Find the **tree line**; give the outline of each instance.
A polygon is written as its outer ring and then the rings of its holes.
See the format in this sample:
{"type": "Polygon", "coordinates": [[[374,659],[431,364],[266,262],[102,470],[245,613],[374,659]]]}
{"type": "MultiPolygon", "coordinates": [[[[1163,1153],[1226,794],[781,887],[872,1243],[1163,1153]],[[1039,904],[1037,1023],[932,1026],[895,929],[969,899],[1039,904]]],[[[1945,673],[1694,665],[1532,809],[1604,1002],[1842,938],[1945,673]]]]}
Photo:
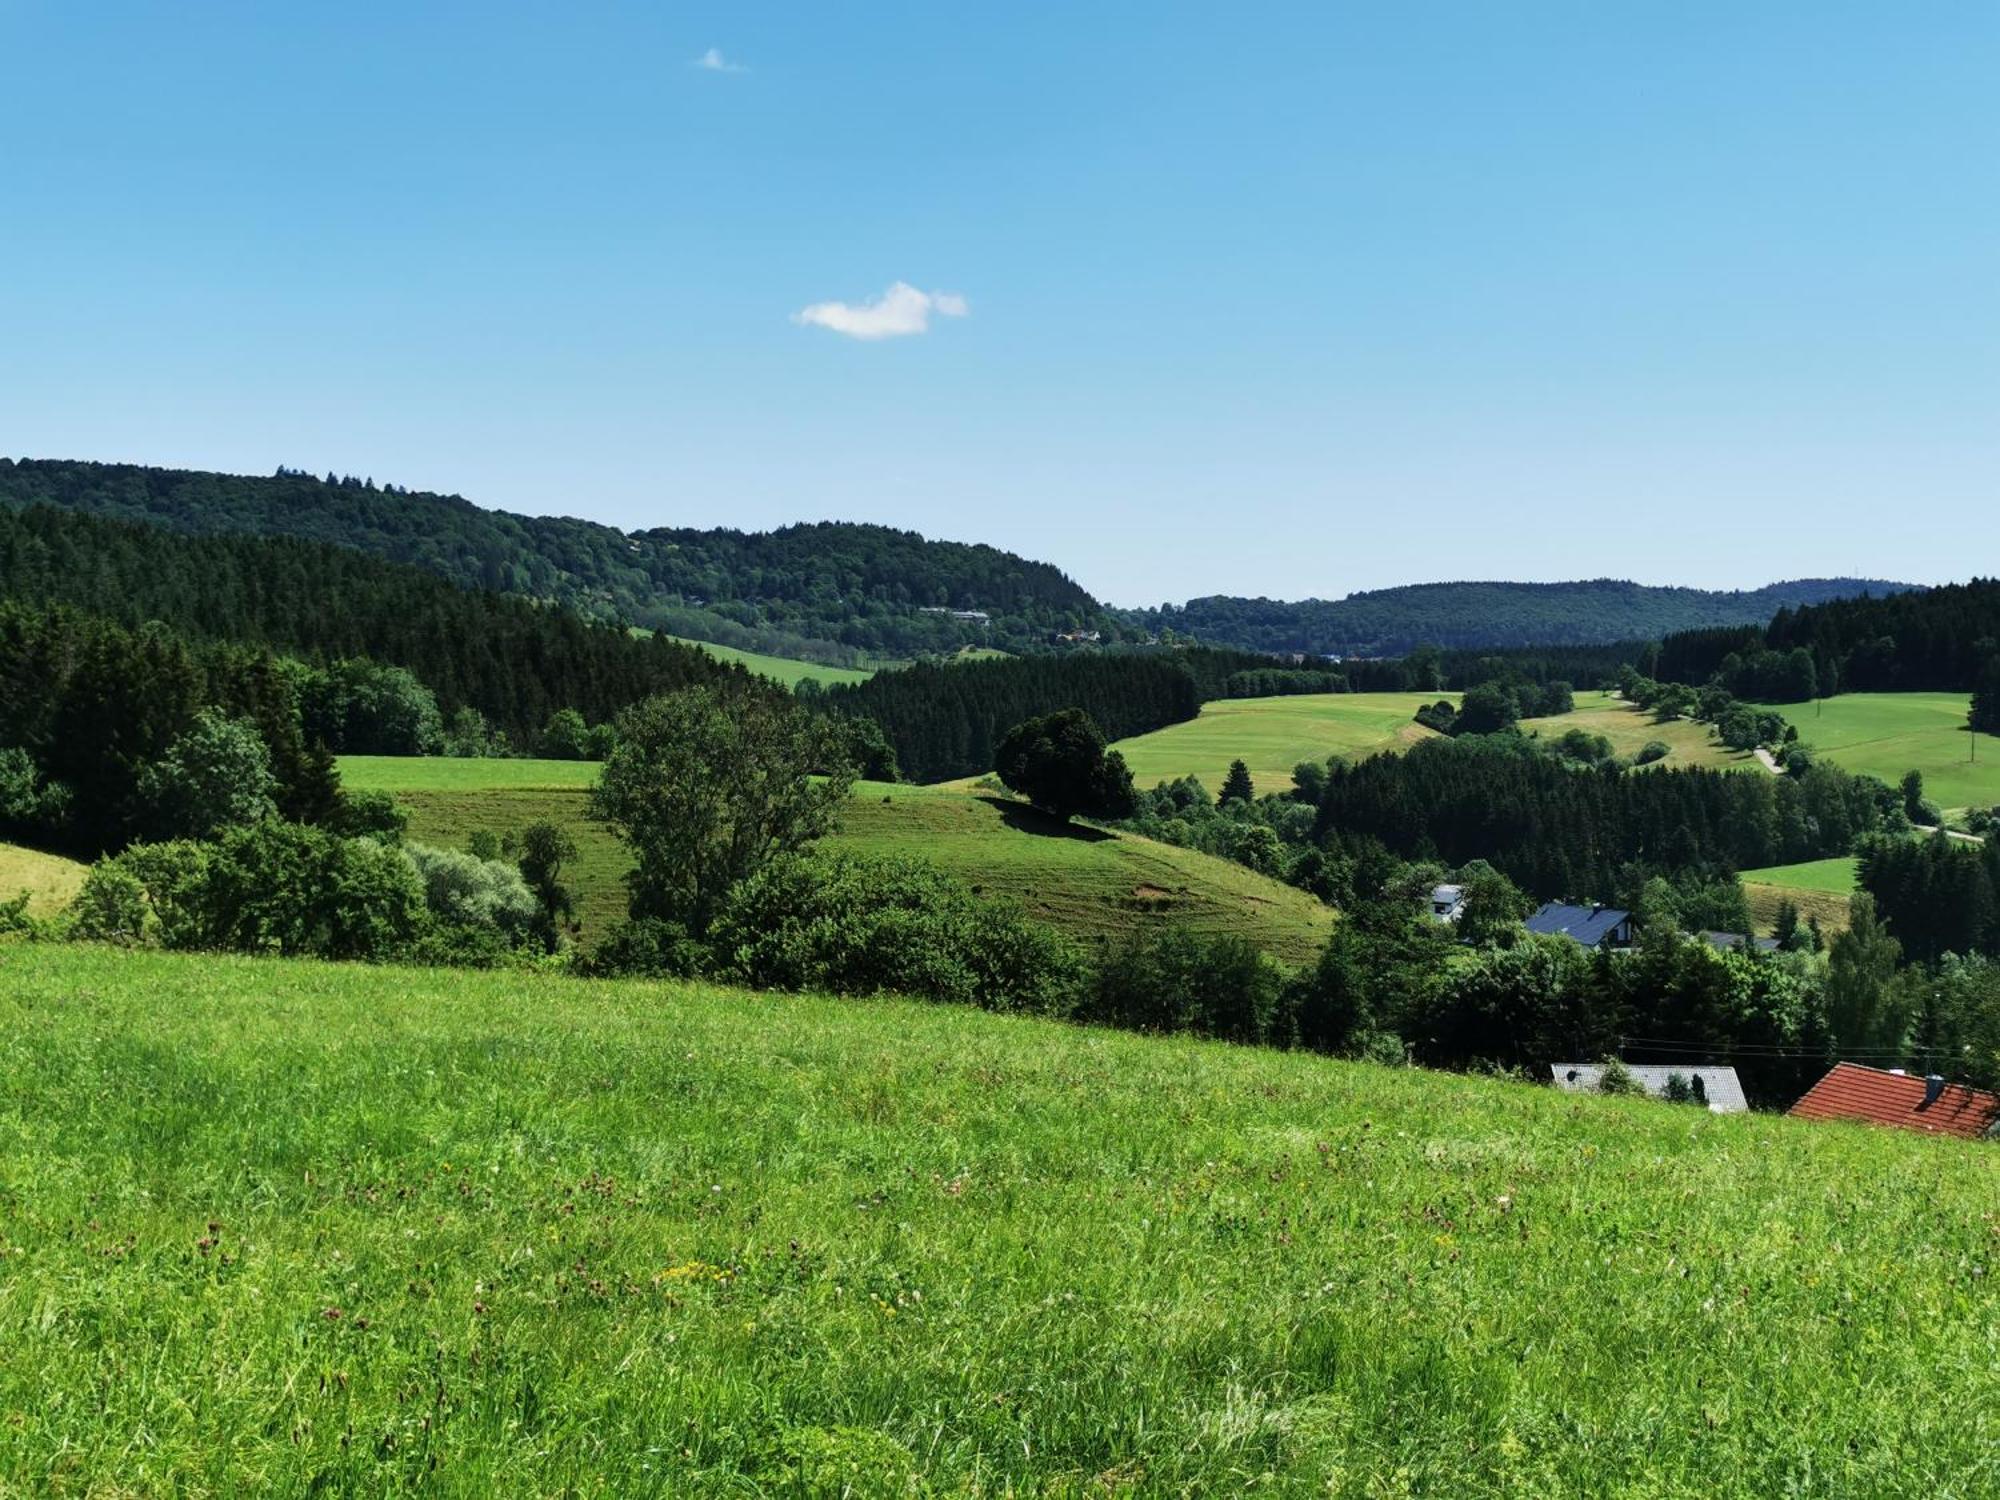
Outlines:
{"type": "Polygon", "coordinates": [[[1109,739],[1124,738],[1195,718],[1203,700],[1203,681],[1219,689],[1241,660],[1215,661],[1205,653],[1103,651],[1069,655],[985,659],[945,664],[920,663],[899,671],[880,673],[860,684],[836,685],[808,698],[836,715],[874,719],[893,748],[904,775],[915,781],[939,781],[991,771],[1007,731],[1023,721],[1065,709],[1082,709],[1109,739]]]}
{"type": "Polygon", "coordinates": [[[562,609],[450,583],[422,571],[321,542],[246,536],[187,536],[40,505],[17,510],[0,504],[0,599],[69,607],[132,630],[156,621],[193,641],[236,643],[320,664],[361,657],[409,670],[434,694],[445,719],[469,707],[517,745],[530,745],[555,712],[570,708],[599,723],[644,696],[692,684],[747,677],[742,668],[663,637],[643,637],[562,609]]]}
{"type": "Polygon", "coordinates": [[[986,546],[928,540],[915,533],[881,526],[823,523],[752,534],[731,529],[657,528],[633,533],[569,517],[519,515],[477,507],[463,498],[287,469],[266,478],[131,465],[0,459],[0,507],[41,503],[198,535],[247,534],[335,544],[422,569],[459,585],[565,605],[583,616],[842,664],[954,651],[967,644],[1018,650],[1050,650],[1055,632],[1089,627],[1111,637],[1125,632],[1090,595],[1056,568],[986,546]],[[985,622],[954,619],[953,611],[981,611],[985,622]]]}
{"type": "Polygon", "coordinates": [[[1975,579],[1969,583],[1875,597],[1866,596],[1780,610],[1764,627],[1679,632],[1666,637],[1649,675],[1690,684],[1720,679],[1741,696],[1791,701],[1849,691],[1976,691],[1992,679],[2000,654],[2000,579],[1975,579]]]}
{"type": "Polygon", "coordinates": [[[1871,592],[1882,595],[1908,586],[1875,580],[1843,579],[1795,580],[1751,591],[1709,591],[1604,579],[1561,583],[1455,582],[1413,585],[1354,594],[1339,600],[1283,601],[1222,596],[1198,598],[1181,605],[1118,612],[1125,620],[1154,634],[1271,653],[1389,657],[1405,656],[1423,644],[1476,651],[1500,647],[1605,645],[1720,625],[1763,623],[1778,610],[1871,592]]]}
{"type": "Polygon", "coordinates": [[[1619,887],[1621,866],[1641,862],[1669,869],[1738,870],[1847,854],[1859,838],[1900,818],[1900,799],[1890,788],[1821,762],[1799,777],[1752,776],[1692,767],[1630,774],[1614,767],[1582,768],[1519,736],[1490,735],[1426,741],[1405,753],[1330,767],[1318,803],[1317,831],[1369,835],[1403,857],[1436,858],[1453,865],[1482,857],[1537,897],[1592,900],[1619,887]]]}

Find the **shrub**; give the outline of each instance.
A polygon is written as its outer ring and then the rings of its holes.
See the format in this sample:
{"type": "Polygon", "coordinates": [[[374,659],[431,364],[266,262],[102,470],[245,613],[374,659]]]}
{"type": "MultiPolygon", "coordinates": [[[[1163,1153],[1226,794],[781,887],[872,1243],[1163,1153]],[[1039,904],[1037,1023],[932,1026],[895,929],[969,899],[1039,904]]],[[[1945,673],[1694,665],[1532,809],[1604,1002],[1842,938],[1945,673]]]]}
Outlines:
{"type": "Polygon", "coordinates": [[[542,909],[515,866],[498,859],[483,859],[473,854],[409,844],[402,851],[422,880],[426,904],[433,918],[440,923],[494,929],[511,937],[525,932],[534,925],[542,909]]]}
{"type": "Polygon", "coordinates": [[[81,939],[134,946],[150,942],[157,934],[157,922],[153,920],[145,888],[134,873],[116,860],[101,860],[92,867],[70,908],[73,935],[81,939]]]}
{"type": "Polygon", "coordinates": [[[1599,1093],[1606,1095],[1635,1097],[1645,1095],[1644,1088],[1625,1065],[1618,1058],[1607,1058],[1604,1063],[1597,1087],[1599,1093]]]}
{"type": "Polygon", "coordinates": [[[1174,926],[1130,941],[1107,957],[1090,990],[1081,1018],[1141,1030],[1166,1032],[1187,1031],[1231,1041],[1289,1043],[1291,1026],[1282,1005],[1286,987],[1284,971],[1246,939],[1231,935],[1207,936],[1174,926]]]}
{"type": "Polygon", "coordinates": [[[11,936],[34,933],[38,926],[26,911],[32,897],[31,892],[24,890],[11,900],[0,901],[0,936],[11,936]]]}
{"type": "Polygon", "coordinates": [[[1645,743],[1635,756],[1634,763],[1638,765],[1651,764],[1665,759],[1671,752],[1670,746],[1660,740],[1652,740],[1645,743]]]}
{"type": "Polygon", "coordinates": [[[427,925],[423,888],[411,863],[401,852],[369,839],[346,839],[319,829],[274,821],[228,832],[218,841],[137,845],[94,866],[73,908],[78,937],[186,949],[229,949],[345,959],[384,958],[403,950],[427,925]]]}
{"type": "Polygon", "coordinates": [[[581,972],[594,977],[623,977],[657,979],[690,978],[703,974],[707,967],[707,949],[680,924],[659,918],[643,917],[625,920],[612,928],[580,965],[581,972]]]}
{"type": "Polygon", "coordinates": [[[339,808],[330,826],[330,831],[347,837],[371,837],[385,843],[399,843],[407,827],[409,817],[391,793],[379,791],[344,793],[339,808]]]}
{"type": "Polygon", "coordinates": [[[844,854],[823,854],[777,860],[740,887],[711,932],[712,972],[756,987],[849,994],[891,992],[991,1009],[1066,1014],[1072,1009],[1082,976],[1081,960],[1069,941],[1003,905],[982,902],[960,883],[918,859],[875,860],[844,854]]]}

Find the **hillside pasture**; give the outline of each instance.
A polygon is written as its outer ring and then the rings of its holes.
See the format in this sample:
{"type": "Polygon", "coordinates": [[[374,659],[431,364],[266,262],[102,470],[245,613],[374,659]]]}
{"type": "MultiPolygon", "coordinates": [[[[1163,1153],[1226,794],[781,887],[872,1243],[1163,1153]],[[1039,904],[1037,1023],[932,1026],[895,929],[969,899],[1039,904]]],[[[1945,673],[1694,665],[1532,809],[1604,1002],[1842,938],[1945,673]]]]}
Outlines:
{"type": "Polygon", "coordinates": [[[588,761],[538,759],[344,755],[337,759],[343,789],[400,793],[408,791],[484,793],[505,790],[583,790],[596,783],[601,765],[588,761]]]}
{"type": "Polygon", "coordinates": [[[86,865],[65,857],[12,844],[0,843],[0,901],[16,900],[24,891],[29,895],[28,914],[38,917],[52,916],[67,906],[81,888],[88,872],[86,865]]]}
{"type": "Polygon", "coordinates": [[[1849,771],[1877,776],[1894,786],[1912,768],[1923,773],[1926,795],[1951,815],[1972,807],[2000,806],[2000,737],[1973,733],[1966,724],[1970,696],[1960,693],[1847,693],[1808,704],[1775,705],[1797,729],[1801,739],[1827,759],[1849,771]]]}
{"type": "Polygon", "coordinates": [[[837,667],[761,653],[690,638],[669,637],[695,647],[720,660],[740,664],[750,671],[794,688],[802,681],[812,679],[827,685],[858,683],[873,675],[873,670],[837,667]]]}
{"type": "Polygon", "coordinates": [[[1524,720],[1521,731],[1553,740],[1575,728],[1608,739],[1617,755],[1631,760],[1652,740],[1668,745],[1669,755],[1650,765],[1672,768],[1703,767],[1722,769],[1758,768],[1750,753],[1731,751],[1714,740],[1710,726],[1685,718],[1656,722],[1652,714],[1629,703],[1613,691],[1576,692],[1572,713],[1524,720]]]}
{"type": "Polygon", "coordinates": [[[1839,857],[1740,872],[1744,890],[1759,935],[1770,935],[1780,906],[1790,900],[1803,919],[1817,918],[1823,933],[1829,935],[1846,930],[1849,920],[1849,900],[1857,885],[1858,858],[1839,857]]]}
{"type": "Polygon", "coordinates": [[[0,1413],[0,1491],[11,1494],[1278,1495],[1976,1497],[2000,1491],[2000,1277],[1994,1277],[1992,1146],[1698,1109],[904,1003],[775,997],[707,987],[23,945],[0,949],[0,1413]]]}
{"type": "MultiPolygon", "coordinates": [[[[876,855],[921,857],[963,880],[982,895],[1014,900],[1033,915],[1089,941],[1113,941],[1138,929],[1175,922],[1203,932],[1241,934],[1282,960],[1301,964],[1316,956],[1335,920],[1332,911],[1305,893],[1221,859],[1132,835],[1061,824],[1025,805],[991,793],[863,782],[857,785],[829,847],[876,855]]],[[[370,760],[351,783],[393,791],[409,815],[411,840],[461,849],[476,830],[501,836],[544,818],[570,829],[580,853],[565,875],[576,891],[585,942],[598,938],[624,914],[628,854],[613,833],[585,816],[587,782],[515,781],[506,766],[576,767],[572,762],[457,761],[440,758],[411,758],[389,768],[370,760]],[[463,767],[496,767],[485,785],[463,767]]]]}
{"type": "Polygon", "coordinates": [[[1400,750],[1435,733],[1413,722],[1418,707],[1456,695],[1435,693],[1353,693],[1216,700],[1204,705],[1197,719],[1120,741],[1114,746],[1125,758],[1141,788],[1187,776],[1197,776],[1212,794],[1218,790],[1232,760],[1243,759],[1259,793],[1289,790],[1294,768],[1302,762],[1323,762],[1336,753],[1357,761],[1379,752],[1400,750]]]}

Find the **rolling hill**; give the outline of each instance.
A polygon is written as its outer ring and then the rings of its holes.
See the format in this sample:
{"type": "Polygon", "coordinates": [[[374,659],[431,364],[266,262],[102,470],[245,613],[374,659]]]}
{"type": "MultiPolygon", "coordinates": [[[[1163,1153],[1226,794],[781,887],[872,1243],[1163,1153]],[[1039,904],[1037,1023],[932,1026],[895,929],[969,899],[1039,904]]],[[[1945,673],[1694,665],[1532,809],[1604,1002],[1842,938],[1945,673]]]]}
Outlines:
{"type": "Polygon", "coordinates": [[[1950,815],[1968,808],[2000,806],[2000,736],[1974,732],[1967,727],[1968,694],[1960,692],[1855,692],[1802,704],[1775,705],[1797,728],[1802,740],[1830,761],[1850,771],[1875,776],[1895,786],[1910,769],[1922,772],[1926,794],[1950,815]]]}
{"type": "Polygon", "coordinates": [[[1182,605],[1123,612],[1128,622],[1153,634],[1165,629],[1206,643],[1266,652],[1373,657],[1401,656],[1423,643],[1452,648],[1611,644],[1718,626],[1765,624],[1780,610],[1855,596],[1906,591],[1913,585],[1865,579],[1810,579],[1776,583],[1751,591],[1709,591],[1693,588],[1648,586],[1622,580],[1600,579],[1559,583],[1438,582],[1359,593],[1337,600],[1282,601],[1224,596],[1193,599],[1182,605]]]}
{"type": "MultiPolygon", "coordinates": [[[[1061,824],[1025,805],[980,791],[859,782],[829,847],[885,855],[919,856],[968,882],[978,894],[1014,900],[1030,914],[1085,939],[1112,941],[1135,929],[1172,922],[1203,932],[1240,934],[1281,960],[1298,965],[1314,959],[1331,929],[1335,914],[1310,895],[1221,859],[1132,835],[1061,824]]],[[[391,791],[410,814],[409,838],[459,848],[478,830],[504,834],[544,817],[571,829],[580,851],[567,876],[576,889],[586,942],[600,935],[624,914],[626,850],[609,831],[584,816],[585,794],[598,768],[582,762],[350,757],[340,760],[343,783],[352,789],[391,791]]]]}
{"type": "Polygon", "coordinates": [[[790,526],[768,533],[665,527],[630,532],[570,517],[518,515],[479,507],[461,497],[378,487],[373,481],[284,471],[263,477],[84,462],[0,459],[0,505],[46,504],[198,535],[249,534],[331,543],[423,568],[459,584],[558,602],[600,619],[621,619],[660,631],[747,650],[854,667],[868,660],[953,652],[966,645],[1009,648],[1043,645],[1059,629],[1117,630],[1093,598],[1056,568],[983,545],[938,541],[886,527],[832,522],[790,526]],[[952,611],[980,613],[984,621],[955,619],[952,611]]]}
{"type": "Polygon", "coordinates": [[[1434,733],[1413,721],[1416,709],[1444,695],[1434,693],[1354,693],[1215,700],[1203,705],[1196,719],[1116,742],[1140,788],[1195,775],[1214,794],[1233,760],[1244,759],[1259,793],[1283,791],[1291,785],[1293,767],[1304,761],[1322,762],[1335,753],[1358,759],[1380,751],[1400,749],[1434,733]]]}
{"type": "MultiPolygon", "coordinates": [[[[1356,693],[1302,695],[1210,701],[1195,719],[1116,742],[1141,788],[1192,774],[1215,793],[1232,759],[1244,759],[1259,793],[1283,791],[1291,785],[1293,767],[1304,761],[1322,762],[1335,754],[1354,760],[1406,748],[1434,734],[1411,718],[1418,707],[1455,693],[1356,693]]],[[[1631,758],[1646,743],[1657,740],[1670,748],[1660,766],[1757,767],[1753,759],[1715,744],[1708,726],[1684,719],[1661,723],[1608,692],[1578,692],[1572,713],[1522,721],[1521,732],[1553,738],[1575,728],[1610,739],[1617,754],[1631,758]]]]}
{"type": "Polygon", "coordinates": [[[1308,1495],[1973,1497],[2000,1488],[1992,1412],[2000,1405],[1991,1146],[1632,1100],[905,1003],[770,996],[706,987],[23,945],[0,948],[0,1156],[8,1165],[0,1229],[0,1489],[12,1493],[254,1494],[1308,1495]]]}

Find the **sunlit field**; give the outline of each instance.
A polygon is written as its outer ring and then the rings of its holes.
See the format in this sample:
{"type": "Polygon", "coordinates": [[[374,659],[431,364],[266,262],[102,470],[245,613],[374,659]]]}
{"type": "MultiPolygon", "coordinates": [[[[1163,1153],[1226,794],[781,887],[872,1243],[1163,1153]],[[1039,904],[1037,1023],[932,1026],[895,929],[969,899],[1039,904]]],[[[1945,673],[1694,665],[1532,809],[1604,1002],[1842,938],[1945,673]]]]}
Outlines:
{"type": "Polygon", "coordinates": [[[896,1002],[796,1000],[710,988],[17,945],[0,952],[0,1492],[37,1494],[976,1494],[1978,1497],[2000,1490],[2000,1327],[1991,1146],[1622,1100],[896,1002]]]}
{"type": "Polygon", "coordinates": [[[1861,693],[1840,695],[1811,704],[1778,705],[1809,745],[1849,771],[1874,775],[1894,785],[1911,769],[1922,771],[1927,795],[1949,814],[1966,808],[2000,806],[2000,737],[1974,733],[1967,727],[1968,695],[1960,693],[1861,693]]]}
{"type": "Polygon", "coordinates": [[[1322,762],[1336,752],[1356,760],[1380,751],[1404,748],[1434,734],[1412,720],[1418,707],[1455,694],[1356,693],[1217,700],[1204,705],[1197,719],[1118,742],[1114,747],[1123,754],[1140,788],[1190,775],[1199,778],[1212,794],[1218,790],[1232,760],[1244,759],[1259,793],[1288,789],[1295,766],[1304,761],[1322,762]]]}
{"type": "MultiPolygon", "coordinates": [[[[1066,825],[1002,796],[985,792],[859,782],[828,847],[873,854],[920,857],[961,878],[982,895],[1015,900],[1029,913],[1090,941],[1114,941],[1136,930],[1176,923],[1204,932],[1241,934],[1282,960],[1300,964],[1317,955],[1335,919],[1332,911],[1306,893],[1226,860],[1131,835],[1066,825]]],[[[504,836],[540,819],[568,827],[580,850],[566,877],[576,890],[585,941],[599,936],[624,913],[627,851],[611,832],[585,814],[586,789],[599,769],[592,763],[342,757],[340,767],[349,786],[393,791],[410,816],[409,838],[461,849],[477,830],[504,836]]]]}

